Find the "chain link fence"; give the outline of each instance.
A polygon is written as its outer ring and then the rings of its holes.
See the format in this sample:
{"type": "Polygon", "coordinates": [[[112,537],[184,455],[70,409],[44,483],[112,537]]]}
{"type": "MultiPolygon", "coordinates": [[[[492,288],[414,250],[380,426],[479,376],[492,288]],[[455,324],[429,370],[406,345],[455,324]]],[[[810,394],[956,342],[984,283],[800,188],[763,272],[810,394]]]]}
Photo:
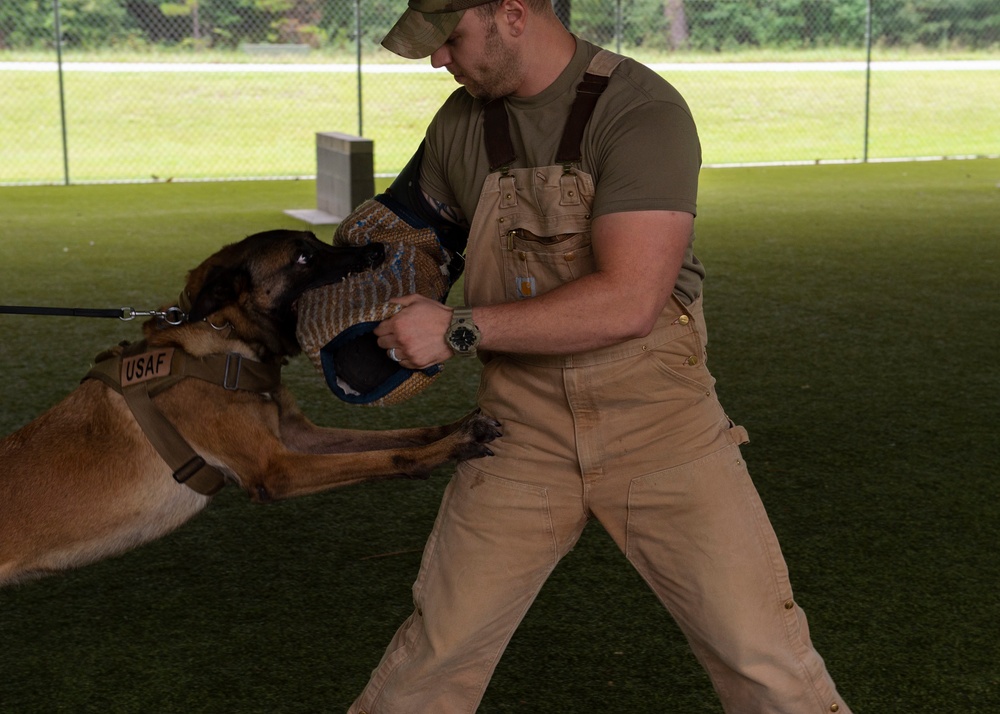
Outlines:
{"type": "MultiPolygon", "coordinates": [[[[0,184],[314,176],[316,131],[362,135],[374,141],[376,174],[392,175],[404,166],[434,111],[456,86],[447,72],[394,57],[377,44],[407,4],[401,0],[0,0],[0,184]]],[[[863,160],[1000,154],[1000,0],[554,0],[558,15],[577,35],[650,64],[683,92],[699,124],[706,164],[863,160]]]]}

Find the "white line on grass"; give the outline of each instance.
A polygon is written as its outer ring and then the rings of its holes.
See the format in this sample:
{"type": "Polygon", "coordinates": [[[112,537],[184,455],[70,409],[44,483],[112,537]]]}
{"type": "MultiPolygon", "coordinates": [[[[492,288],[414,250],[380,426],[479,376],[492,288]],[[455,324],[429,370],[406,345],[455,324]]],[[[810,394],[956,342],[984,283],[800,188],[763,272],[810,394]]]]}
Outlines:
{"type": "MultiPolygon", "coordinates": [[[[357,73],[357,65],[341,64],[186,63],[124,63],[102,62],[66,62],[61,66],[66,72],[118,73],[357,73]]],[[[863,61],[851,62],[797,62],[725,63],[650,63],[648,67],[659,72],[846,72],[865,71],[866,65],[863,61]]],[[[872,71],[1000,71],[1000,60],[942,60],[938,61],[889,61],[872,63],[872,71]]],[[[362,73],[412,73],[445,72],[443,68],[436,69],[426,64],[362,64],[362,73]]],[[[54,72],[57,68],[57,62],[0,62],[0,71],[54,72]]]]}

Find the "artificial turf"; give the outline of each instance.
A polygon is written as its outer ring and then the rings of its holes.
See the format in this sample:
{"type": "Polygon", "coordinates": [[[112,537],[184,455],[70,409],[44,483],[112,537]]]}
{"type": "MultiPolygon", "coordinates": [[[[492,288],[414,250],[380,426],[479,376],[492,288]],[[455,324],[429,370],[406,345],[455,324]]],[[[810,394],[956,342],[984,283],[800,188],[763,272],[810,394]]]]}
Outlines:
{"type": "MultiPolygon", "coordinates": [[[[709,269],[706,297],[712,365],[726,409],[752,436],[744,452],[785,551],[798,600],[809,615],[814,640],[854,712],[992,713],[1000,703],[1000,561],[994,551],[1000,535],[1000,444],[994,420],[999,404],[1000,160],[973,161],[711,170],[703,172],[696,250],[709,269]]],[[[0,712],[342,712],[363,686],[398,623],[410,612],[410,588],[449,470],[441,468],[429,482],[377,482],[259,508],[231,489],[175,534],[125,555],[72,572],[0,591],[0,712]]],[[[9,188],[0,190],[0,303],[150,308],[176,296],[185,271],[223,243],[269,227],[302,227],[280,211],[314,204],[311,181],[9,188]]],[[[710,685],[667,615],[595,523],[546,585],[503,658],[479,711],[589,713],[720,712],[710,685]]],[[[77,318],[0,316],[0,366],[5,377],[0,422],[4,434],[24,424],[74,387],[99,349],[138,334],[138,325],[77,318]]],[[[336,403],[306,360],[298,359],[285,372],[304,409],[318,422],[381,428],[452,420],[473,406],[475,365],[450,363],[441,379],[410,403],[380,410],[336,403]]]]}

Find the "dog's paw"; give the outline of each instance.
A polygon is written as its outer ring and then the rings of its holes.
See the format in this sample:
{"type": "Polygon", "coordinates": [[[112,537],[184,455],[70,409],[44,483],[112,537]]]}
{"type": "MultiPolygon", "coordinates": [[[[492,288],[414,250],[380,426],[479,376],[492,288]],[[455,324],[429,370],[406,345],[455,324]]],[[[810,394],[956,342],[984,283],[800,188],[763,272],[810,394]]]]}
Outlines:
{"type": "Polygon", "coordinates": [[[464,418],[453,435],[460,440],[452,452],[452,459],[459,461],[492,456],[494,452],[486,445],[502,436],[501,424],[496,420],[477,411],[464,418]]]}
{"type": "Polygon", "coordinates": [[[427,478],[434,469],[446,463],[493,456],[493,451],[486,445],[503,435],[499,422],[476,411],[466,417],[452,427],[448,427],[451,431],[446,436],[429,444],[399,451],[393,457],[394,476],[415,479],[427,478]]]}

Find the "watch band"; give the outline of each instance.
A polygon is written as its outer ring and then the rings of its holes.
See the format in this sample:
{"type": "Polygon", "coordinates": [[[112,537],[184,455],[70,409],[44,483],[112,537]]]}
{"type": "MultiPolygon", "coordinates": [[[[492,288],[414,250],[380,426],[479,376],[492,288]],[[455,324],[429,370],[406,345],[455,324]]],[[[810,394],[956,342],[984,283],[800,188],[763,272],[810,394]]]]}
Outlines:
{"type": "Polygon", "coordinates": [[[447,343],[456,355],[469,356],[475,356],[477,346],[481,337],[480,332],[473,320],[471,307],[464,306],[454,308],[451,323],[445,337],[447,343]]]}

